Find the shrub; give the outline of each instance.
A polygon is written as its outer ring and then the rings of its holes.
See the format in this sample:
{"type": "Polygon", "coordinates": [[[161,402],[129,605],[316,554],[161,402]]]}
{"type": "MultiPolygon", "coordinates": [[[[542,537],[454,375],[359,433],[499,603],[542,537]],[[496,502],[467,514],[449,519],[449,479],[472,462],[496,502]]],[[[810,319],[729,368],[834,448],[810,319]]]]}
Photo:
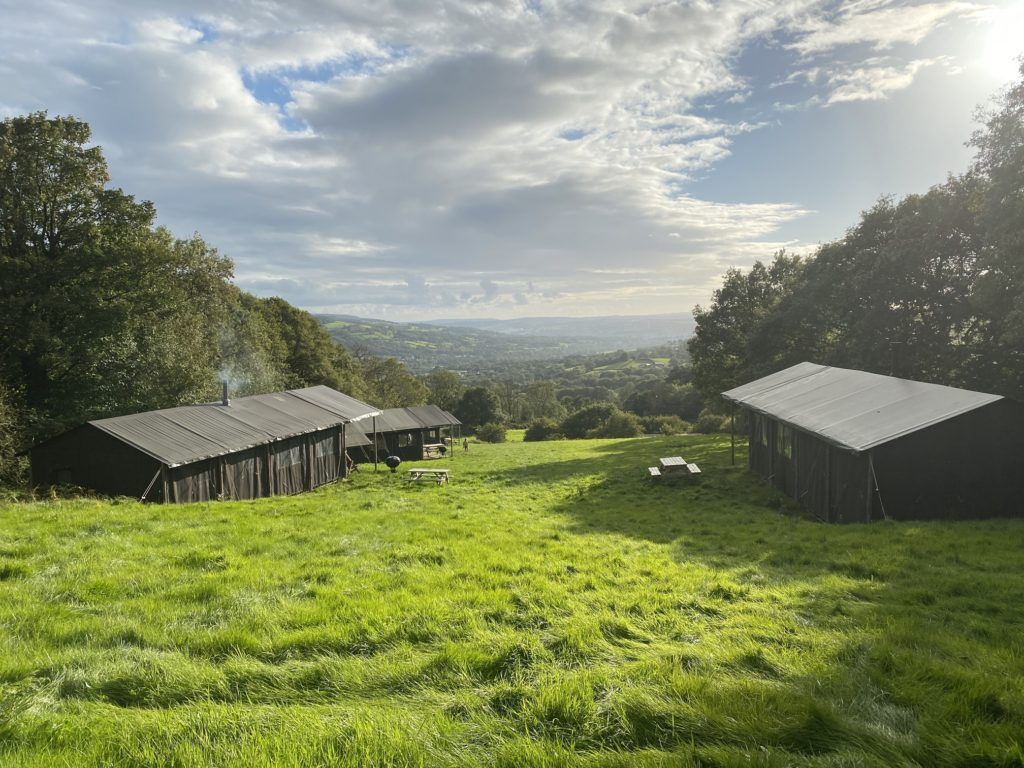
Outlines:
{"type": "Polygon", "coordinates": [[[549,440],[556,439],[560,436],[558,423],[552,419],[548,418],[540,418],[533,421],[526,430],[523,438],[524,442],[549,440]]]}
{"type": "Polygon", "coordinates": [[[671,435],[682,434],[688,432],[692,429],[692,425],[688,422],[675,415],[651,416],[641,420],[645,432],[654,434],[671,435]]]}
{"type": "Polygon", "coordinates": [[[617,410],[611,403],[598,403],[579,410],[564,419],[561,425],[561,432],[568,438],[584,438],[591,432],[600,428],[617,410]]]}
{"type": "Polygon", "coordinates": [[[481,442],[496,443],[501,443],[506,441],[506,428],[499,424],[491,422],[483,425],[477,431],[477,437],[481,442]]]}
{"type": "Polygon", "coordinates": [[[633,414],[616,410],[607,419],[603,424],[587,433],[589,437],[610,438],[636,437],[642,434],[643,430],[638,417],[633,414]]]}
{"type": "Polygon", "coordinates": [[[706,434],[728,432],[730,428],[730,424],[729,417],[714,413],[705,408],[700,414],[696,422],[693,427],[694,432],[706,434]]]}

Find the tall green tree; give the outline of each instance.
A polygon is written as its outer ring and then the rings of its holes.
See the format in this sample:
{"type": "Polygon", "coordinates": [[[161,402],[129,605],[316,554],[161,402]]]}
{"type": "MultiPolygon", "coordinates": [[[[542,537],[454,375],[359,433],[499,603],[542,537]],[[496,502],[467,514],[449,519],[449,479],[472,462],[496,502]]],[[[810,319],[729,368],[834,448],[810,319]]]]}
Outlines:
{"type": "Polygon", "coordinates": [[[728,270],[721,288],[715,290],[710,307],[695,306],[693,313],[697,326],[688,346],[692,359],[694,384],[707,402],[717,402],[719,393],[752,378],[752,361],[757,350],[751,348],[751,342],[758,327],[792,287],[804,266],[801,258],[779,251],[769,265],[758,262],[746,273],[736,269],[728,270]]]}
{"type": "Polygon", "coordinates": [[[464,424],[472,428],[491,423],[502,423],[505,417],[500,408],[499,398],[491,388],[482,386],[466,389],[453,414],[464,424]]]}
{"type": "Polygon", "coordinates": [[[447,411],[452,412],[457,405],[465,389],[458,375],[450,370],[438,367],[428,373],[425,378],[425,383],[428,389],[430,402],[437,405],[447,411]]]}
{"type": "Polygon", "coordinates": [[[984,181],[980,216],[987,247],[981,255],[982,273],[978,283],[975,300],[985,319],[985,356],[993,362],[990,373],[995,379],[998,390],[1024,399],[1024,58],[1021,58],[1018,79],[1002,92],[988,109],[979,113],[983,126],[972,137],[970,143],[977,151],[972,171],[984,181]]]}
{"type": "Polygon", "coordinates": [[[204,315],[217,319],[223,310],[231,263],[196,238],[178,242],[164,230],[153,227],[155,211],[151,204],[106,186],[109,180],[100,148],[89,146],[90,128],[79,120],[37,113],[0,122],[0,376],[24,396],[29,435],[38,437],[85,419],[120,412],[127,408],[156,407],[194,400],[207,390],[216,344],[204,315]]]}
{"type": "Polygon", "coordinates": [[[424,404],[428,396],[428,390],[425,384],[417,378],[400,362],[393,358],[365,357],[359,361],[361,377],[365,383],[366,399],[371,403],[381,408],[405,407],[424,404]]]}

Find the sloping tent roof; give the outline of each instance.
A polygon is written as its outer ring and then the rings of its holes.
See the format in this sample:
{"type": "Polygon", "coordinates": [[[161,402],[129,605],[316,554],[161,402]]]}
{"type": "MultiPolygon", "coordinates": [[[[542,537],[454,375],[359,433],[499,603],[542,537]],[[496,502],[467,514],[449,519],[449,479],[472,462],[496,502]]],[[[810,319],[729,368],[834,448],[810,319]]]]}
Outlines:
{"type": "Polygon", "coordinates": [[[436,405],[426,405],[422,406],[411,406],[404,409],[415,419],[420,422],[423,428],[433,428],[447,426],[461,423],[452,416],[436,405]]]}
{"type": "MultiPolygon", "coordinates": [[[[381,416],[377,417],[377,432],[403,432],[420,430],[424,428],[423,424],[404,408],[391,408],[383,411],[381,416]]],[[[365,430],[370,426],[365,423],[359,426],[365,430]]]]}
{"type": "Polygon", "coordinates": [[[323,385],[305,388],[289,390],[288,393],[330,412],[342,417],[346,422],[356,422],[381,415],[381,411],[375,407],[364,402],[323,385]]]}
{"type": "Polygon", "coordinates": [[[450,412],[446,410],[443,410],[444,415],[448,418],[451,425],[462,425],[462,422],[455,416],[450,412]]]}
{"type": "MultiPolygon", "coordinates": [[[[172,467],[182,465],[346,423],[349,419],[313,403],[292,392],[286,392],[233,399],[228,407],[218,403],[177,407],[92,421],[88,423],[172,467]]],[[[346,443],[350,445],[370,444],[359,430],[346,431],[346,443]]],[[[355,412],[360,408],[350,404],[361,402],[335,392],[349,403],[355,412]]],[[[361,403],[363,411],[374,411],[373,406],[361,403]]]]}
{"type": "Polygon", "coordinates": [[[1002,399],[1000,396],[852,370],[804,362],[723,393],[725,399],[813,434],[841,448],[861,452],[1002,399]]]}

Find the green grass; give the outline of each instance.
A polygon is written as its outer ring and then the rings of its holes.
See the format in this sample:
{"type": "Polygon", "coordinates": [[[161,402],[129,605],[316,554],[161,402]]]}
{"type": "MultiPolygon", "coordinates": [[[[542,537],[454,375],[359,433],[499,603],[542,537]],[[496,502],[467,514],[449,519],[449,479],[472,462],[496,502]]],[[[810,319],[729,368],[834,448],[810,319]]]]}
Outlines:
{"type": "Polygon", "coordinates": [[[299,497],[168,507],[86,500],[0,505],[0,765],[7,766],[562,766],[1016,766],[1024,764],[1024,520],[831,527],[801,519],[784,501],[728,462],[728,442],[714,437],[474,445],[444,462],[455,476],[450,486],[407,485],[397,476],[363,467],[351,482],[299,497]],[[696,486],[651,485],[643,469],[658,457],[679,453],[701,464],[705,476],[696,486]]]}

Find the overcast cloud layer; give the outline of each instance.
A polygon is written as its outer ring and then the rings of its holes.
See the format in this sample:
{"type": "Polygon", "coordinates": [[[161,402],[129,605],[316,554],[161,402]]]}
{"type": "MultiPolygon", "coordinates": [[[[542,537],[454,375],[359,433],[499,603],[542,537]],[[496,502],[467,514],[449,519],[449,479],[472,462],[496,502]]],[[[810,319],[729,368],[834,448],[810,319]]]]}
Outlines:
{"type": "MultiPolygon", "coordinates": [[[[781,2],[517,2],[275,2],[214,4],[195,2],[36,2],[0,3],[0,116],[43,110],[86,119],[106,153],[115,185],[156,204],[161,222],[181,237],[195,231],[235,260],[238,285],[260,295],[279,295],[304,308],[400,319],[478,315],[624,314],[681,311],[707,299],[726,268],[768,258],[780,247],[806,251],[823,237],[824,214],[852,226],[859,209],[781,178],[770,194],[752,186],[776,135],[803,130],[825,157],[867,151],[814,131],[816,115],[842,114],[843,122],[957,120],[967,125],[971,106],[984,101],[998,82],[982,69],[977,48],[1007,8],[997,3],[781,2]]],[[[872,194],[918,192],[964,166],[966,131],[954,138],[932,132],[932,144],[895,148],[915,161],[872,194]]],[[[847,189],[852,180],[839,177],[829,183],[847,189]]]]}

